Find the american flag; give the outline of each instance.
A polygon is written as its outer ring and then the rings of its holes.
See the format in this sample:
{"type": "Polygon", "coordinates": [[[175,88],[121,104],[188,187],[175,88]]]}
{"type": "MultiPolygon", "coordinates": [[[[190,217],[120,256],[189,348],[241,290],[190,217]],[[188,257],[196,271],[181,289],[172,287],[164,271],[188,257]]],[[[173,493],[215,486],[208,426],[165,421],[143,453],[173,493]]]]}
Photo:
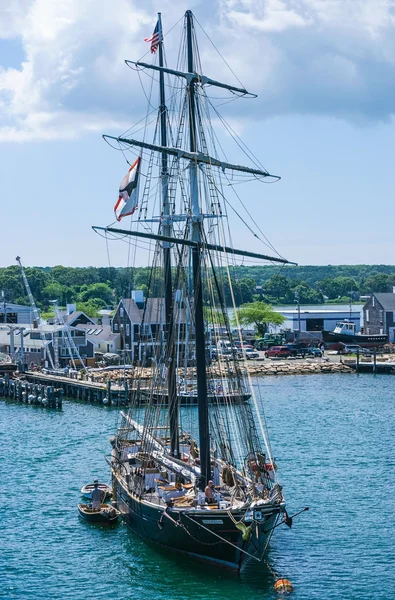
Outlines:
{"type": "Polygon", "coordinates": [[[149,42],[151,43],[150,50],[152,54],[156,53],[160,42],[162,42],[163,38],[160,22],[159,20],[158,20],[153,33],[150,37],[144,39],[145,42],[149,42]]]}

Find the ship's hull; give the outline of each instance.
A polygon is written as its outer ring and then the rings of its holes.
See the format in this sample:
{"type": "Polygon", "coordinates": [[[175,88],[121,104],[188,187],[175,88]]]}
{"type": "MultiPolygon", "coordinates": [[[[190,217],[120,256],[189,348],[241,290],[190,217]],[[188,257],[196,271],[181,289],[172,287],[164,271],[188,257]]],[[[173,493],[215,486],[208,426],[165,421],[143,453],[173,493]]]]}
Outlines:
{"type": "Polygon", "coordinates": [[[336,344],[341,345],[358,345],[362,347],[375,347],[385,345],[388,341],[388,336],[384,334],[356,334],[352,335],[339,333],[335,333],[331,331],[322,330],[324,344],[328,347],[332,346],[336,344]]]}
{"type": "MultiPolygon", "coordinates": [[[[203,561],[238,572],[249,562],[255,563],[253,556],[261,560],[265,552],[272,528],[275,524],[282,509],[278,506],[259,507],[261,521],[253,524],[249,541],[243,541],[241,532],[235,525],[234,518],[238,523],[245,516],[245,512],[232,512],[231,518],[226,510],[178,510],[174,508],[169,510],[130,494],[124,486],[115,478],[117,505],[122,517],[131,530],[146,540],[166,549],[187,555],[196,560],[203,561]]],[[[245,525],[252,524],[245,520],[245,525]]]]}
{"type": "MultiPolygon", "coordinates": [[[[208,394],[208,402],[211,404],[225,404],[227,403],[238,404],[246,402],[250,399],[251,394],[243,393],[237,393],[223,394],[219,393],[217,394],[208,394]]],[[[168,397],[167,393],[160,393],[154,392],[152,393],[144,390],[140,392],[140,400],[142,405],[148,402],[158,404],[168,404],[168,397]]],[[[198,404],[198,398],[197,393],[182,393],[176,396],[179,404],[183,406],[196,405],[198,404]]]]}

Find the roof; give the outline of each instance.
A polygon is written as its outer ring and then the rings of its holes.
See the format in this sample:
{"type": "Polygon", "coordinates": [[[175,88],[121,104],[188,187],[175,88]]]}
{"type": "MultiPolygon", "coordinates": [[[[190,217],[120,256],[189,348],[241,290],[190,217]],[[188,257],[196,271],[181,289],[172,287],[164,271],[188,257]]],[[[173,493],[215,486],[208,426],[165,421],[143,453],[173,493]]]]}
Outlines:
{"type": "Polygon", "coordinates": [[[142,312],[138,307],[134,300],[130,298],[125,298],[121,300],[121,301],[132,323],[137,324],[141,324],[142,316],[142,312]]]}
{"type": "Polygon", "coordinates": [[[374,296],[378,301],[380,303],[384,310],[395,311],[395,293],[375,293],[374,296]]]}
{"type": "Polygon", "coordinates": [[[113,333],[110,325],[97,325],[85,324],[81,324],[76,327],[76,329],[85,331],[87,338],[93,342],[102,341],[115,341],[120,335],[120,333],[113,333]]]}
{"type": "Polygon", "coordinates": [[[32,310],[31,306],[25,305],[16,304],[7,302],[1,302],[0,305],[0,310],[3,310],[5,305],[6,310],[8,311],[12,310],[17,311],[18,309],[22,309],[26,311],[32,311],[32,310]]]}
{"type": "Polygon", "coordinates": [[[69,325],[70,325],[82,315],[87,319],[93,324],[96,322],[92,319],[82,311],[74,311],[68,315],[63,312],[63,318],[65,323],[69,325]]]}
{"type": "MultiPolygon", "coordinates": [[[[154,324],[165,323],[165,299],[160,297],[148,297],[145,301],[145,308],[139,308],[134,300],[126,298],[121,301],[132,323],[141,325],[143,317],[146,324],[154,324]]],[[[175,317],[177,322],[185,322],[185,307],[180,310],[175,311],[175,317]]]]}
{"type": "MultiPolygon", "coordinates": [[[[23,344],[25,349],[34,348],[39,348],[41,349],[49,343],[49,340],[38,339],[36,340],[31,340],[29,336],[24,336],[23,340],[23,344]]],[[[5,346],[10,346],[10,335],[9,331],[4,330],[0,330],[0,347],[5,346]]],[[[20,339],[20,335],[15,332],[14,339],[15,348],[19,348],[21,345],[20,339]]]]}

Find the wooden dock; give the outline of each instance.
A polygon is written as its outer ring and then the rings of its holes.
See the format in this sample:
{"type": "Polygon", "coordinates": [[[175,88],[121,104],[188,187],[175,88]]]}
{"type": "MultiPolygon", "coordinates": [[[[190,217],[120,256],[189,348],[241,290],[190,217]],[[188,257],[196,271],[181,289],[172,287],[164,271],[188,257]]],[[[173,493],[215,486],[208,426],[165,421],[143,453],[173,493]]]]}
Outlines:
{"type": "Polygon", "coordinates": [[[17,378],[12,378],[6,373],[4,377],[0,377],[0,396],[18,402],[35,405],[43,407],[54,408],[60,409],[62,407],[63,395],[63,390],[53,385],[47,385],[43,383],[35,383],[17,378]]]}
{"type": "Polygon", "coordinates": [[[33,371],[29,371],[24,374],[25,379],[29,382],[36,384],[42,384],[55,386],[63,390],[65,396],[92,403],[117,406],[122,405],[128,405],[130,398],[130,390],[127,382],[122,386],[109,380],[107,383],[100,383],[87,380],[76,379],[68,377],[57,376],[33,371]]]}
{"type": "Polygon", "coordinates": [[[359,373],[395,373],[395,362],[383,361],[356,361],[345,361],[345,364],[353,369],[359,373]]]}

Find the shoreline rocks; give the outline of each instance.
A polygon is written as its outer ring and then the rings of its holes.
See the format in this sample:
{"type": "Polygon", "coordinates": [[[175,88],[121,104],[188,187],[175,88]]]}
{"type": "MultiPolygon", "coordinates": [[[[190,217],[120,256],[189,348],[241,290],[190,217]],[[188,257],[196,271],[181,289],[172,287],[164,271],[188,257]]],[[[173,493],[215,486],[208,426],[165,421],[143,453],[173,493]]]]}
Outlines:
{"type": "MultiPolygon", "coordinates": [[[[241,374],[249,373],[252,377],[283,375],[297,375],[331,373],[352,373],[355,371],[349,366],[341,362],[336,363],[328,362],[290,362],[284,360],[280,361],[257,361],[253,363],[245,365],[240,365],[241,374]]],[[[123,370],[104,373],[97,373],[92,377],[93,381],[104,384],[109,380],[113,383],[121,384],[124,380],[124,374],[123,370]]],[[[150,369],[137,367],[132,371],[127,372],[126,377],[129,384],[141,380],[149,381],[152,377],[152,370],[150,369]]],[[[214,363],[210,370],[210,376],[221,378],[234,375],[234,369],[223,363],[214,363]]],[[[193,382],[196,378],[196,368],[188,368],[187,376],[187,380],[193,382]]],[[[180,369],[177,375],[181,378],[185,375],[180,369]]]]}

